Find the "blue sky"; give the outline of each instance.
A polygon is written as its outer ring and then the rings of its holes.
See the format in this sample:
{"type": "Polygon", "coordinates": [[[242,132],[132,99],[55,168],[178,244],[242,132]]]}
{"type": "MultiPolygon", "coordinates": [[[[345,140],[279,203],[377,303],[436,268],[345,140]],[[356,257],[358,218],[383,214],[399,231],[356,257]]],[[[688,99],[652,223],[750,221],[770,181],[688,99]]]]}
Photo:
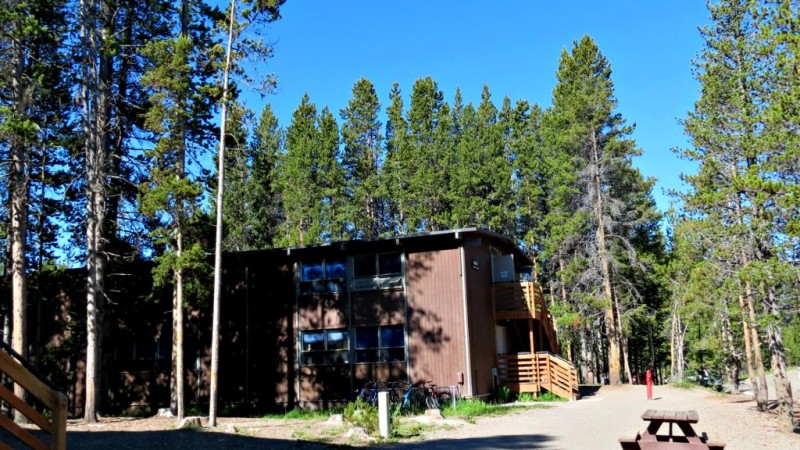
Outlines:
{"type": "Polygon", "coordinates": [[[678,120],[691,110],[700,90],[693,77],[691,62],[703,46],[697,27],[707,22],[708,12],[702,0],[653,1],[576,1],[564,2],[520,1],[354,0],[336,1],[288,0],[282,10],[282,19],[270,26],[267,37],[275,43],[275,54],[265,68],[279,77],[278,91],[261,99],[256,95],[249,96],[248,106],[259,114],[265,103],[270,103],[282,126],[286,127],[305,92],[320,110],[326,105],[336,116],[350,98],[353,84],[362,76],[373,82],[384,109],[392,83],[399,82],[408,106],[408,96],[415,80],[427,76],[434,78],[450,104],[458,86],[466,102],[479,103],[482,86],[487,83],[498,108],[506,95],[513,102],[521,98],[544,107],[549,106],[560,52],[588,33],[611,64],[619,110],[629,123],[636,123],[634,138],[644,154],[634,162],[644,175],[659,180],[653,193],[662,212],[671,202],[663,193],[664,189],[681,189],[680,173],[693,173],[693,165],[678,158],[670,149],[688,145],[678,120]]]}

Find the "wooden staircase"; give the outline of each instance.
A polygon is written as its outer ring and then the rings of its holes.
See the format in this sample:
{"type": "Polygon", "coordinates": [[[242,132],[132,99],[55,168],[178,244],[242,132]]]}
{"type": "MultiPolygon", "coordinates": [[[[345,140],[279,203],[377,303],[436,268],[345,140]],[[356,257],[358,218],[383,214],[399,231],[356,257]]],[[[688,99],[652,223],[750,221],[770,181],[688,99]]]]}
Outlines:
{"type": "MultiPolygon", "coordinates": [[[[34,450],[66,450],[66,440],[67,399],[65,395],[49,385],[45,378],[38,376],[35,371],[25,359],[15,352],[4,342],[0,341],[0,373],[4,374],[38,400],[50,413],[41,413],[23,399],[15,395],[13,391],[4,385],[0,384],[0,399],[26,417],[48,435],[49,439],[43,440],[15,422],[7,416],[0,414],[0,427],[34,450]]],[[[12,449],[6,443],[0,442],[0,450],[12,449]]]]}
{"type": "Polygon", "coordinates": [[[538,352],[534,354],[502,355],[497,355],[497,365],[499,382],[514,392],[529,392],[537,394],[545,390],[564,398],[571,400],[578,400],[578,382],[577,371],[573,364],[565,359],[547,352],[538,352]]]}

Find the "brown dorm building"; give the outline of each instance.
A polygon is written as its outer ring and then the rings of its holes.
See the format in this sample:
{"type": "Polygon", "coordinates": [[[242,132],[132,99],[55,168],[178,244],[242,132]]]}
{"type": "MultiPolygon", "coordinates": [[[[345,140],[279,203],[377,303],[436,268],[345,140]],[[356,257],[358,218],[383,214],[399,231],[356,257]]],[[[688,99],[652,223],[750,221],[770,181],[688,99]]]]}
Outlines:
{"type": "MultiPolygon", "coordinates": [[[[471,228],[371,240],[357,240],[312,246],[228,254],[224,256],[219,384],[220,403],[264,410],[300,407],[325,407],[352,400],[356,390],[369,380],[431,381],[439,385],[458,385],[463,396],[489,396],[499,383],[519,392],[539,392],[542,388],[573,399],[577,389],[574,368],[558,357],[558,344],[541,290],[528,279],[531,261],[509,238],[489,231],[471,228]]],[[[106,408],[111,411],[142,407],[152,410],[168,403],[171,329],[169,298],[152,307],[130,301],[135,313],[121,312],[126,300],[117,298],[106,316],[110,325],[104,347],[104,382],[107,389],[106,408]]],[[[208,403],[210,306],[189,310],[185,344],[189,406],[208,403]]],[[[81,357],[73,361],[60,367],[75,373],[67,382],[71,413],[79,413],[82,403],[81,357]]],[[[63,293],[62,297],[79,306],[81,292],[63,293]]],[[[116,289],[121,293],[144,287],[132,286],[116,289]]]]}

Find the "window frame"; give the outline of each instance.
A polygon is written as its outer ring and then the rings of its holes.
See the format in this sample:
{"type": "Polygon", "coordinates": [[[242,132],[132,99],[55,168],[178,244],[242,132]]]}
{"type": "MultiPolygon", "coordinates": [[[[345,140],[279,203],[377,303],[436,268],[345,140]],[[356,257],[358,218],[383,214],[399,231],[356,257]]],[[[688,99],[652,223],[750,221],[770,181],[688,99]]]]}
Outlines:
{"type": "Polygon", "coordinates": [[[336,328],[334,329],[324,329],[300,330],[299,343],[299,350],[298,361],[300,366],[308,367],[350,364],[350,334],[348,328],[336,328]],[[314,334],[322,334],[322,349],[305,349],[305,336],[314,334]],[[339,339],[331,340],[329,336],[339,333],[339,337],[344,337],[344,339],[339,339]],[[331,347],[332,343],[339,343],[344,342],[344,347],[331,347]],[[318,360],[311,360],[306,358],[316,356],[318,360]],[[336,360],[337,356],[341,361],[336,360]]]}
{"type": "Polygon", "coordinates": [[[320,258],[322,259],[308,261],[299,263],[298,274],[298,292],[300,296],[309,296],[327,294],[342,293],[347,291],[347,264],[345,258],[320,258]],[[319,278],[310,279],[306,279],[306,268],[317,265],[321,267],[319,278]],[[338,276],[334,276],[329,273],[335,270],[339,270],[338,276]]]}
{"type": "Polygon", "coordinates": [[[402,363],[407,362],[408,358],[407,349],[407,338],[404,324],[392,324],[390,325],[379,325],[356,327],[354,329],[354,341],[353,345],[354,355],[354,364],[398,363],[402,363]],[[359,330],[368,330],[375,329],[377,337],[377,346],[359,346],[359,330]],[[389,343],[384,342],[384,330],[395,329],[399,331],[402,339],[402,346],[397,346],[386,345],[389,343]],[[402,349],[402,359],[392,359],[389,355],[402,349]],[[362,355],[370,355],[371,353],[375,355],[375,358],[366,358],[366,360],[362,360],[362,355]]]}
{"type": "Polygon", "coordinates": [[[405,267],[405,259],[403,251],[391,252],[370,253],[352,256],[351,277],[350,289],[356,291],[394,289],[402,287],[405,267]],[[381,257],[397,255],[399,268],[397,272],[381,272],[382,265],[381,257]],[[362,264],[357,264],[357,260],[367,258],[371,259],[373,268],[370,274],[360,275],[356,273],[357,269],[361,268],[362,264]]]}

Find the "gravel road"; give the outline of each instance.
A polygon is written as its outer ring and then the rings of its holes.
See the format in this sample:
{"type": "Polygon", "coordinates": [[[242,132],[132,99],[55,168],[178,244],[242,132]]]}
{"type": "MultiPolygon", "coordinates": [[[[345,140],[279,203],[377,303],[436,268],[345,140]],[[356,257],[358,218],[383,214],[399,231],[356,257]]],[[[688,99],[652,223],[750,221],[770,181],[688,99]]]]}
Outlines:
{"type": "MultiPolygon", "coordinates": [[[[443,425],[428,427],[423,440],[389,444],[377,444],[386,449],[530,449],[620,449],[617,438],[634,436],[646,426],[640,415],[648,409],[697,410],[700,421],[693,427],[698,433],[705,432],[711,440],[726,442],[726,450],[772,449],[781,450],[800,450],[800,434],[787,435],[777,432],[774,414],[756,412],[753,397],[720,395],[705,389],[683,389],[666,386],[655,386],[653,400],[647,400],[645,386],[633,386],[603,387],[578,401],[555,403],[548,409],[532,409],[497,417],[478,418],[473,424],[462,421],[432,421],[443,425]]],[[[138,419],[126,418],[106,418],[98,425],[88,426],[72,420],[68,426],[68,448],[73,449],[295,449],[300,448],[309,450],[371,446],[375,444],[344,437],[345,427],[320,422],[268,419],[222,418],[216,429],[174,431],[175,419],[157,418],[138,419]],[[328,440],[330,444],[308,441],[321,438],[328,440]]],[[[797,371],[792,370],[795,403],[800,407],[800,384],[797,371]]],[[[0,432],[0,441],[6,440],[0,432]]]]}
{"type": "Polygon", "coordinates": [[[515,415],[481,419],[477,424],[460,427],[455,431],[439,431],[429,436],[424,448],[429,449],[584,449],[619,449],[618,437],[633,437],[647,426],[640,416],[646,409],[697,410],[700,421],[693,427],[698,433],[706,432],[710,440],[726,442],[726,450],[772,449],[781,450],[800,450],[800,434],[788,435],[777,432],[774,415],[757,413],[754,400],[746,396],[723,396],[704,389],[682,389],[665,386],[655,386],[652,400],[647,400],[645,386],[622,386],[618,387],[604,387],[594,394],[576,402],[564,403],[547,410],[528,410],[515,415]]]}

